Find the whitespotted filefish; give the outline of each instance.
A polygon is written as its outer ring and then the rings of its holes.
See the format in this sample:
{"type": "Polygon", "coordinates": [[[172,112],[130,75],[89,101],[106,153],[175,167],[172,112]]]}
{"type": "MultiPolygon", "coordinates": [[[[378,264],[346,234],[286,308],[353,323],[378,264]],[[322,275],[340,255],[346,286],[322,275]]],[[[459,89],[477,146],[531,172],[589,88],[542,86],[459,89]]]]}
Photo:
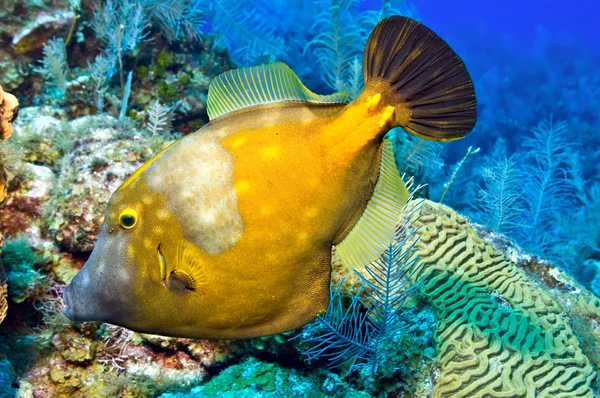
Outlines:
{"type": "Polygon", "coordinates": [[[370,35],[363,56],[364,91],[350,103],[347,93],[318,95],[308,90],[288,66],[278,63],[225,72],[210,83],[208,98],[209,123],[193,134],[180,139],[142,166],[112,195],[92,255],[65,291],[65,313],[71,320],[108,322],[141,332],[181,337],[226,339],[247,338],[284,332],[303,326],[326,310],[330,296],[331,252],[334,245],[347,264],[363,265],[377,258],[391,241],[398,216],[409,194],[397,170],[391,145],[383,136],[393,127],[401,126],[410,133],[429,140],[444,141],[459,139],[472,130],[476,119],[476,103],[472,81],[462,60],[444,41],[424,25],[408,18],[396,16],[381,21],[370,35]]]}

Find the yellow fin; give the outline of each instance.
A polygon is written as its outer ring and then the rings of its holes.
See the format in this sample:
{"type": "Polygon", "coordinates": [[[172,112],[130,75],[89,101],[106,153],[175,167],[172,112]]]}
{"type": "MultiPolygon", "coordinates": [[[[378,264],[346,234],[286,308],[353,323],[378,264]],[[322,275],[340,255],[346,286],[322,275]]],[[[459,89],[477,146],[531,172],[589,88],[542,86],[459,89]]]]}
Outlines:
{"type": "Polygon", "coordinates": [[[181,240],[178,245],[177,252],[177,267],[170,273],[169,278],[179,284],[183,284],[188,289],[200,294],[205,294],[207,284],[206,279],[205,266],[200,258],[203,253],[194,244],[185,240],[181,240]]]}
{"type": "Polygon", "coordinates": [[[388,248],[394,237],[395,228],[402,210],[411,195],[398,171],[395,161],[392,143],[388,140],[383,140],[383,146],[378,180],[373,193],[364,212],[356,224],[348,234],[336,247],[338,253],[343,263],[355,269],[359,269],[377,259],[388,248]]]}
{"type": "Polygon", "coordinates": [[[344,92],[335,93],[330,95],[319,95],[312,92],[305,86],[294,72],[286,65],[282,63],[274,63],[254,67],[231,70],[218,76],[210,83],[207,102],[207,110],[210,120],[237,110],[257,105],[291,101],[327,104],[345,104],[349,102],[349,95],[344,92]]]}

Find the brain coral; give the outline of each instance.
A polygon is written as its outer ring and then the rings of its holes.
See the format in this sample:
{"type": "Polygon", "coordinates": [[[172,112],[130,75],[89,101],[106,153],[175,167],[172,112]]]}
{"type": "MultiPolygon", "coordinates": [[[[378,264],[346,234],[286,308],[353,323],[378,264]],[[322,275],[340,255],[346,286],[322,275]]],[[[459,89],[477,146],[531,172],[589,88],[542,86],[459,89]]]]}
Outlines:
{"type": "Polygon", "coordinates": [[[424,265],[415,277],[422,277],[423,284],[421,290],[435,309],[438,320],[435,341],[440,373],[434,387],[433,397],[593,397],[591,385],[596,375],[592,363],[597,366],[594,349],[586,349],[586,345],[598,348],[598,299],[588,293],[555,268],[544,279],[538,271],[521,269],[490,244],[479,237],[475,228],[466,219],[449,208],[426,200],[413,216],[414,225],[418,228],[416,247],[424,265]],[[578,325],[585,325],[579,329],[588,331],[585,336],[578,332],[578,325]]]}

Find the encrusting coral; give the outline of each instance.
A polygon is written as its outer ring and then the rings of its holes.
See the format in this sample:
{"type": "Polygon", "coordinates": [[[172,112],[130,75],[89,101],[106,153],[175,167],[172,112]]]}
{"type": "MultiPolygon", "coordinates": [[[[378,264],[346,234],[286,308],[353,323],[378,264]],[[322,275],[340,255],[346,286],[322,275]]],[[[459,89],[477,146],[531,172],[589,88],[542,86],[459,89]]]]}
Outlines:
{"type": "MultiPolygon", "coordinates": [[[[6,140],[11,137],[13,129],[12,124],[18,113],[17,112],[19,104],[15,96],[5,92],[0,85],[0,141],[6,140]]],[[[7,294],[6,279],[4,275],[2,263],[0,261],[0,324],[4,319],[8,310],[8,306],[6,298],[7,294]]],[[[4,164],[0,163],[0,204],[5,200],[7,190],[6,185],[7,178],[4,164]]],[[[0,232],[0,251],[2,246],[2,236],[0,232]]]]}
{"type": "Polygon", "coordinates": [[[449,207],[428,201],[418,203],[421,208],[411,217],[418,232],[412,238],[423,265],[413,277],[423,282],[421,290],[435,310],[439,322],[434,336],[440,372],[434,386],[432,397],[593,397],[592,384],[596,376],[598,327],[597,322],[600,316],[599,300],[579,286],[561,271],[548,265],[544,266],[531,261],[519,266],[491,244],[480,237],[475,227],[449,207]]]}

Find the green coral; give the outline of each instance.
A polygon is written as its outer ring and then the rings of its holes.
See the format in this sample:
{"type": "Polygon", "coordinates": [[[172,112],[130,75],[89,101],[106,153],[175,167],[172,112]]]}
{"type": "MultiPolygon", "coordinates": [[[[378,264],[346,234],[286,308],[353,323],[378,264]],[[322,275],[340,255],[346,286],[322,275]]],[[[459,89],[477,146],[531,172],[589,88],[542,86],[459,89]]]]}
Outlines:
{"type": "MultiPolygon", "coordinates": [[[[434,309],[438,321],[434,336],[440,371],[432,393],[434,398],[531,396],[548,397],[593,397],[591,384],[597,375],[582,347],[579,339],[572,329],[569,314],[559,303],[574,295],[584,297],[591,303],[591,296],[574,286],[564,294],[549,288],[543,288],[494,247],[480,238],[475,229],[466,219],[447,207],[426,200],[412,216],[417,230],[414,242],[423,265],[412,277],[413,281],[424,280],[420,290],[434,309]]],[[[600,301],[596,300],[589,310],[597,320],[600,301]]],[[[538,278],[544,276],[539,270],[535,274],[538,278]]],[[[587,316],[588,329],[593,324],[587,316]]],[[[581,305],[571,306],[582,311],[581,305]]],[[[552,281],[555,288],[560,281],[552,281]]]]}
{"type": "Polygon", "coordinates": [[[207,395],[216,396],[219,392],[230,391],[228,392],[240,391],[250,389],[263,392],[274,392],[279,384],[277,380],[283,378],[289,377],[289,371],[282,369],[277,369],[275,364],[261,362],[252,358],[239,365],[229,367],[220,374],[205,385],[204,391],[207,395]]]}
{"type": "Polygon", "coordinates": [[[163,81],[159,85],[157,92],[161,101],[166,103],[175,101],[179,98],[179,93],[175,85],[163,81]]]}
{"type": "Polygon", "coordinates": [[[417,308],[405,311],[402,316],[402,319],[398,325],[400,332],[394,334],[388,341],[384,342],[383,353],[381,360],[378,376],[383,379],[388,378],[396,378],[402,380],[410,380],[410,376],[415,370],[420,368],[423,360],[426,359],[433,360],[435,357],[435,350],[434,346],[433,335],[437,322],[435,315],[432,309],[428,307],[426,308],[417,308]]]}
{"type": "Polygon", "coordinates": [[[6,270],[8,285],[8,291],[10,299],[16,303],[20,303],[30,298],[35,298],[44,292],[48,284],[48,279],[35,268],[42,262],[42,258],[34,252],[25,238],[17,238],[15,239],[8,239],[5,241],[1,257],[6,270]]]}
{"type": "Polygon", "coordinates": [[[261,361],[255,358],[248,358],[240,363],[227,368],[204,385],[197,387],[186,393],[169,393],[161,395],[160,398],[185,398],[205,396],[224,398],[240,398],[295,397],[320,398],[324,397],[345,398],[364,398],[372,396],[364,391],[356,390],[337,375],[319,370],[314,370],[310,373],[304,373],[297,369],[284,367],[276,363],[261,361]]]}

